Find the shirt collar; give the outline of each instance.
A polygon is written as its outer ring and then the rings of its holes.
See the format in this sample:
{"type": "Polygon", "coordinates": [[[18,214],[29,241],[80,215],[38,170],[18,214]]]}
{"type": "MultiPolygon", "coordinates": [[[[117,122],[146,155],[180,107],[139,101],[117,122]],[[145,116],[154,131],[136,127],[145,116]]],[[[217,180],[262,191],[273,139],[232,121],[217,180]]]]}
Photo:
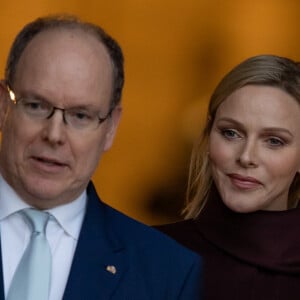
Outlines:
{"type": "MultiPolygon", "coordinates": [[[[66,233],[72,237],[76,240],[78,239],[82,223],[84,218],[86,205],[87,201],[87,195],[85,190],[80,196],[73,201],[69,203],[55,207],[51,209],[47,210],[56,220],[66,233]]],[[[0,174],[0,221],[12,214],[20,210],[30,207],[27,203],[23,201],[20,197],[13,189],[4,179],[0,174]]]]}

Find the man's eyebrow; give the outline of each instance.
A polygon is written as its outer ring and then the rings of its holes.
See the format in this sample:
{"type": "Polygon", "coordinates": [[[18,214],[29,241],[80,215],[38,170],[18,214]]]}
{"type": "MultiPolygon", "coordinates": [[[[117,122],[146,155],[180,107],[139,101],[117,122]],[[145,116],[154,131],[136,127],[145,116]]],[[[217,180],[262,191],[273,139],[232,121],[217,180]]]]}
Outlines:
{"type": "MultiPolygon", "coordinates": [[[[37,92],[33,91],[25,91],[16,95],[16,99],[25,98],[30,98],[45,102],[51,105],[56,106],[56,104],[52,102],[50,98],[44,96],[37,92]]],[[[72,104],[67,103],[64,107],[65,108],[84,109],[88,110],[90,109],[102,111],[100,110],[102,109],[97,106],[92,104],[72,104]]]]}

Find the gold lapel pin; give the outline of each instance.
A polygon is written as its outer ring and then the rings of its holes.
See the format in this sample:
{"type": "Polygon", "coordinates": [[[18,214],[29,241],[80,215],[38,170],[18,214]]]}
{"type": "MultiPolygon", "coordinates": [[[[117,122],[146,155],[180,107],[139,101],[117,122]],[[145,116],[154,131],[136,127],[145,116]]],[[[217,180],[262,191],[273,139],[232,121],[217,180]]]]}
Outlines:
{"type": "Polygon", "coordinates": [[[113,274],[116,274],[117,271],[115,266],[111,265],[109,265],[106,267],[106,271],[107,271],[113,274]]]}

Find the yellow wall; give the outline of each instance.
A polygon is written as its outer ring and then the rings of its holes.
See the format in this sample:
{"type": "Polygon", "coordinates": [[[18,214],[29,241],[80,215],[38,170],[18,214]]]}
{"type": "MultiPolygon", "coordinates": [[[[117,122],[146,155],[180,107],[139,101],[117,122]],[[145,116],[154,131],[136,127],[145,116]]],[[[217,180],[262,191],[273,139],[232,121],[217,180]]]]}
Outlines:
{"type": "Polygon", "coordinates": [[[253,55],[267,53],[288,56],[296,60],[300,57],[299,36],[299,21],[300,2],[293,0],[187,0],[183,1],[169,0],[116,0],[112,1],[90,0],[18,0],[12,1],[0,0],[0,68],[2,77],[7,52],[15,35],[25,23],[41,15],[60,12],[74,13],[85,19],[100,24],[119,41],[123,48],[126,60],[126,81],[123,99],[124,105],[124,114],[114,147],[104,158],[94,177],[95,184],[104,201],[132,216],[149,224],[166,222],[178,218],[174,213],[183,199],[183,195],[189,156],[192,145],[202,126],[208,98],[216,84],[227,71],[242,60],[253,55]],[[150,209],[154,199],[162,206],[155,210],[150,209]],[[163,213],[168,206],[171,212],[163,213]]]}

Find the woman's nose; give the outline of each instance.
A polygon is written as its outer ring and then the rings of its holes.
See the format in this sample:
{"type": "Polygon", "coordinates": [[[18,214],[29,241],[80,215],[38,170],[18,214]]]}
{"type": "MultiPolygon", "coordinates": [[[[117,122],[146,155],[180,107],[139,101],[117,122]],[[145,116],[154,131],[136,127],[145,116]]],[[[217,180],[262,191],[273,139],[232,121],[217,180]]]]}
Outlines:
{"type": "Polygon", "coordinates": [[[241,147],[239,154],[237,159],[238,159],[239,164],[244,167],[256,167],[258,164],[258,150],[255,141],[253,141],[247,140],[241,147]]]}

